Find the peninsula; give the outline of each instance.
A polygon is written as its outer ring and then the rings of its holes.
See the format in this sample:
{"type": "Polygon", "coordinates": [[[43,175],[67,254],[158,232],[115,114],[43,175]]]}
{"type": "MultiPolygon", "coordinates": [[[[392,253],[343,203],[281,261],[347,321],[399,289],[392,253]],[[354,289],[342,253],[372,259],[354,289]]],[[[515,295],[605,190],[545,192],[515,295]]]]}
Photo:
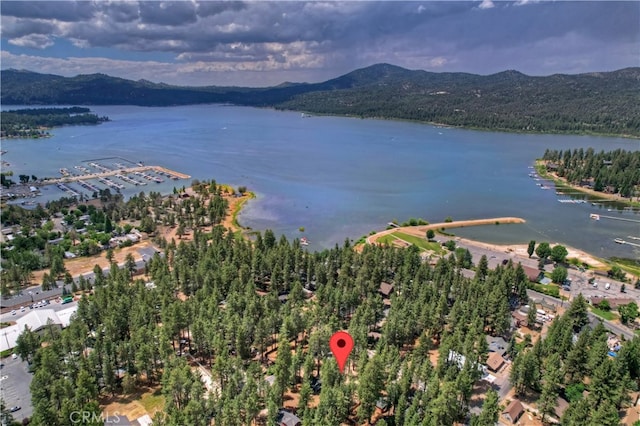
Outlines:
{"type": "Polygon", "coordinates": [[[36,138],[49,137],[50,135],[47,130],[56,127],[68,125],[95,125],[109,120],[109,117],[99,117],[91,112],[90,108],[78,107],[71,107],[69,108],[40,108],[9,110],[0,112],[0,137],[5,138],[36,138]]]}

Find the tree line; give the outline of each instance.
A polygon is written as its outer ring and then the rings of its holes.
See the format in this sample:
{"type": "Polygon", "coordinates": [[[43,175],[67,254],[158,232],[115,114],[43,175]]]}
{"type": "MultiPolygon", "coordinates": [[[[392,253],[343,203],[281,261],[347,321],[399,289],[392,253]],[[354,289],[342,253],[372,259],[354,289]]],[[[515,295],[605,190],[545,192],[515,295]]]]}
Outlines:
{"type": "Polygon", "coordinates": [[[288,109],[315,113],[377,118],[401,119],[510,132],[611,134],[640,137],[640,117],[637,106],[640,102],[636,88],[639,71],[636,67],[606,73],[531,77],[513,70],[485,76],[462,73],[432,73],[418,70],[413,71],[387,64],[376,64],[321,83],[289,84],[266,88],[210,87],[183,87],[132,81],[99,74],[78,76],[70,78],[12,70],[2,70],[2,103],[7,104],[34,104],[135,105],[156,106],[219,103],[288,109]]]}
{"type": "Polygon", "coordinates": [[[543,421],[553,417],[566,426],[580,425],[597,426],[620,425],[619,411],[631,403],[630,392],[638,388],[640,376],[640,338],[636,337],[631,341],[623,342],[619,351],[611,356],[607,342],[609,334],[600,322],[594,329],[589,328],[588,309],[586,300],[580,294],[563,315],[553,321],[545,338],[537,340],[533,345],[525,348],[512,345],[509,351],[514,358],[510,378],[518,396],[527,396],[535,400],[543,421]],[[568,407],[561,417],[557,416],[558,397],[568,402],[568,407]]]}
{"type": "Polygon", "coordinates": [[[82,299],[71,325],[61,332],[54,328],[40,335],[24,332],[16,351],[33,365],[33,424],[66,424],[70,412],[77,409],[98,410],[99,396],[129,392],[140,384],[161,384],[166,408],[153,419],[157,425],[207,424],[211,417],[220,425],[250,424],[264,407],[268,412],[267,424],[273,424],[288,391],[300,394],[296,412],[305,424],[327,424],[348,419],[369,422],[380,399],[385,398],[387,421],[407,425],[421,425],[427,417],[433,425],[444,425],[467,419],[478,425],[493,424],[499,413],[496,394],[490,393],[480,416],[470,416],[469,407],[474,382],[481,376],[478,366],[487,359],[486,334],[503,334],[509,330],[511,304],[526,300],[526,275],[519,265],[508,264],[489,271],[486,257],[477,262],[475,279],[463,278],[454,255],[431,266],[422,260],[416,248],[404,250],[386,246],[368,246],[360,253],[347,242],[341,247],[314,253],[305,252],[297,240],[277,239],[271,231],[257,235],[254,242],[236,238],[219,225],[206,233],[194,230],[193,241],[167,242],[164,256],[156,256],[147,263],[147,271],[156,288],[149,290],[142,280],[134,280],[130,270],[113,266],[108,274],[99,273],[95,282],[88,285],[95,293],[82,299]],[[339,328],[349,330],[355,343],[345,375],[341,375],[329,354],[328,337],[339,328]],[[210,369],[214,389],[208,399],[201,398],[204,391],[197,375],[189,368],[185,354],[210,369]],[[378,290],[383,280],[396,286],[389,309],[378,290]],[[463,364],[451,358],[452,351],[466,358],[463,364]],[[429,351],[436,351],[437,363],[430,362],[429,351]],[[267,375],[275,376],[272,385],[264,380],[267,375]],[[315,393],[319,399],[315,405],[311,402],[315,393]]]}
{"type": "Polygon", "coordinates": [[[66,125],[95,125],[109,120],[108,117],[100,117],[90,112],[89,108],[74,107],[69,108],[42,108],[15,110],[4,111],[0,112],[0,131],[3,137],[40,137],[48,135],[41,129],[46,128],[60,127],[66,125]]]}
{"type": "Polygon", "coordinates": [[[598,153],[592,148],[570,150],[546,150],[542,159],[547,162],[547,167],[551,164],[558,176],[567,180],[571,185],[588,186],[592,187],[595,191],[619,194],[624,197],[631,197],[636,195],[640,189],[640,151],[628,151],[621,149],[610,151],[603,150],[598,153]]]}

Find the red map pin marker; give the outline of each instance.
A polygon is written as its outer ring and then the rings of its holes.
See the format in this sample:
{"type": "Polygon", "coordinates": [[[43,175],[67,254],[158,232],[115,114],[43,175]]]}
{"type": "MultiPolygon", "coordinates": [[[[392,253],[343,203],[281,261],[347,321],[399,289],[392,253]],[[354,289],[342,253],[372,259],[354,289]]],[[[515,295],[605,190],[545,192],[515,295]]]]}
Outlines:
{"type": "Polygon", "coordinates": [[[338,331],[332,335],[329,342],[330,348],[335,357],[338,364],[339,369],[342,374],[345,364],[353,348],[354,344],[352,337],[346,332],[342,331],[338,331]]]}

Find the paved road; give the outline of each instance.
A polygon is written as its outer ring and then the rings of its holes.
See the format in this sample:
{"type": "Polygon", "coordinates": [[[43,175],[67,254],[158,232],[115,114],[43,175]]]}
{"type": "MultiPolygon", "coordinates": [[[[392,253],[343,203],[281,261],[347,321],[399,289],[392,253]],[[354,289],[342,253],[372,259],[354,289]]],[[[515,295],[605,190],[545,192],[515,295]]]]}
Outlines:
{"type": "MultiPolygon", "coordinates": [[[[590,321],[601,321],[608,330],[618,335],[623,335],[630,340],[634,338],[634,333],[628,328],[603,319],[588,311],[588,314],[590,321]]],[[[535,301],[539,301],[543,300],[547,303],[557,306],[564,306],[565,301],[531,290],[527,290],[528,296],[535,301]]]]}
{"type": "Polygon", "coordinates": [[[52,309],[56,312],[69,308],[73,307],[77,305],[76,301],[65,304],[62,304],[58,301],[52,301],[50,304],[43,307],[32,309],[26,306],[24,312],[17,308],[15,315],[13,315],[9,312],[1,314],[0,317],[0,322],[14,322],[34,310],[52,309]]]}
{"type": "MultiPolygon", "coordinates": [[[[13,309],[18,310],[22,306],[28,306],[36,302],[47,299],[51,300],[61,296],[64,283],[62,280],[57,280],[58,287],[47,291],[42,291],[42,286],[34,286],[24,290],[18,295],[8,298],[0,300],[1,313],[5,313],[9,312],[13,309]]],[[[157,251],[154,247],[147,247],[136,250],[141,256],[140,260],[136,261],[136,268],[143,269],[147,260],[151,259],[157,251]]],[[[92,271],[78,275],[73,278],[77,284],[81,275],[92,284],[95,280],[95,275],[92,271]]],[[[111,268],[103,268],[103,274],[108,274],[111,268]]],[[[117,265],[121,268],[125,267],[125,263],[117,265]]],[[[161,257],[165,254],[160,253],[161,257]]]]}

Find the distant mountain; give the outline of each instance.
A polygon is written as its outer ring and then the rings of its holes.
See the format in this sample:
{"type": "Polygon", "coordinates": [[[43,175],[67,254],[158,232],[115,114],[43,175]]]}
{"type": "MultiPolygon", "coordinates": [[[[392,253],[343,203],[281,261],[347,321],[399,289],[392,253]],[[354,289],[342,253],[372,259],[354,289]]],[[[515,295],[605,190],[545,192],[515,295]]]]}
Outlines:
{"type": "Polygon", "coordinates": [[[313,113],[412,120],[492,130],[559,133],[586,133],[640,136],[640,68],[630,68],[609,72],[533,77],[511,70],[485,76],[463,73],[436,73],[419,70],[409,70],[389,64],[376,64],[324,82],[311,84],[287,83],[268,88],[219,87],[186,87],[117,78],[102,74],[82,75],[70,78],[15,70],[0,71],[0,100],[3,104],[40,105],[128,105],[162,106],[207,103],[223,103],[297,110],[313,113]]]}

